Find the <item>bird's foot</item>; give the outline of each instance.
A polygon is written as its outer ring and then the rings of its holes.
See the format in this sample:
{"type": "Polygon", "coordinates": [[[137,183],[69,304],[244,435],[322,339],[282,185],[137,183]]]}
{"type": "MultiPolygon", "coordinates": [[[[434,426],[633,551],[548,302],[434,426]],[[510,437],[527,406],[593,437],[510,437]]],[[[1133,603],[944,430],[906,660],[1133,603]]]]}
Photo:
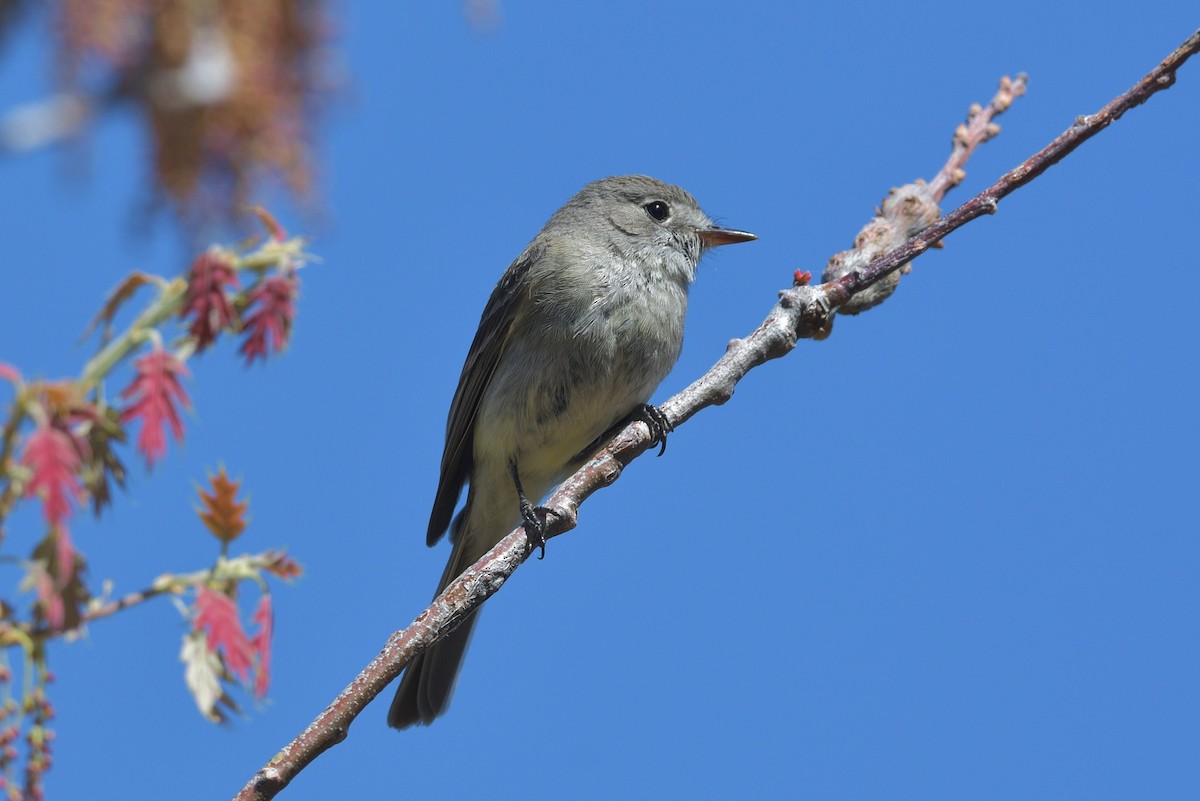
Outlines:
{"type": "Polygon", "coordinates": [[[521,515],[529,546],[530,552],[540,549],[539,560],[545,557],[546,536],[545,535],[548,518],[553,512],[550,508],[543,506],[534,506],[528,499],[523,497],[521,501],[521,515]]]}
{"type": "Polygon", "coordinates": [[[518,495],[520,512],[530,551],[540,549],[539,561],[545,557],[546,532],[547,520],[554,511],[544,506],[536,506],[526,497],[520,480],[518,468],[515,461],[510,465],[513,480],[518,495]]]}
{"type": "Polygon", "coordinates": [[[647,425],[651,436],[650,447],[660,445],[658,456],[664,455],[667,442],[667,435],[674,430],[674,427],[660,408],[649,404],[641,404],[635,410],[632,416],[634,420],[639,420],[647,425]]]}

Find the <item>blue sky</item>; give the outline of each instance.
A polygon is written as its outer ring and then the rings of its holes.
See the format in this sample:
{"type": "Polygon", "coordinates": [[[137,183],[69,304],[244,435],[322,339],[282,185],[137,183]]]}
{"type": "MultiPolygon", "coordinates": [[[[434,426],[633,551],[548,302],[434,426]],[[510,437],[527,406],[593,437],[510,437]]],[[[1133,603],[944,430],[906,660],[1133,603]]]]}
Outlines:
{"type": "MultiPolygon", "coordinates": [[[[485,610],[450,713],[431,728],[398,733],[384,727],[389,693],[283,794],[291,800],[479,793],[521,798],[1194,799],[1200,730],[1196,495],[1200,263],[1193,240],[1200,169],[1200,63],[1190,63],[1177,83],[925,257],[888,303],[749,375],[728,405],[705,411],[677,432],[664,459],[639,459],[616,486],[587,502],[577,531],[550,542],[546,561],[527,563],[485,610]]],[[[250,487],[253,521],[242,547],[287,546],[309,571],[294,587],[277,589],[275,677],[270,703],[221,730],[196,715],[177,658],[183,623],[167,601],[96,624],[84,641],[52,646],[59,734],[48,797],[226,798],[319,711],[429,599],[448,551],[423,546],[447,407],[480,311],[499,274],[554,210],[589,179],[641,171],[686,186],[717,220],[758,233],[760,242],[711,254],[694,286],[684,354],[657,397],[680,390],[762,319],[797,267],[819,272],[829,255],[846,247],[889,187],[935,172],[969,103],[989,99],[1001,74],[1028,71],[1031,91],[1001,120],[1004,132],[978,154],[948,205],[962,201],[1148,71],[1197,27],[1187,3],[829,4],[503,4],[503,24],[487,37],[469,28],[458,4],[337,3],[336,43],[348,82],[320,127],[321,220],[273,202],[288,228],[307,231],[321,263],[306,269],[295,338],[286,357],[247,371],[227,346],[194,362],[188,439],[148,476],[139,466],[111,516],[75,529],[95,579],[112,578],[119,593],[210,563],[214,547],[193,514],[193,483],[221,463],[250,487]]],[[[46,377],[73,374],[91,352],[75,342],[104,295],[130,269],[176,274],[189,258],[170,226],[135,232],[144,175],[137,119],[106,117],[89,139],[87,177],[75,181],[63,153],[46,152],[0,161],[0,208],[6,252],[0,275],[0,359],[46,377]]],[[[43,95],[47,52],[26,34],[0,50],[0,109],[43,95]]],[[[38,530],[33,514],[13,519],[14,542],[38,530]]]]}

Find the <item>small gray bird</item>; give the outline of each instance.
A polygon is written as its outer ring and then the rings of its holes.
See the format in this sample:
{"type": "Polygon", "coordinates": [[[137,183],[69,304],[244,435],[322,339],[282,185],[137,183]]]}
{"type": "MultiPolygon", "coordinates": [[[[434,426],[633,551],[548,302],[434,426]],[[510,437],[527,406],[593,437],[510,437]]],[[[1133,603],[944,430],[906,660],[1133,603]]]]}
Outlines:
{"type": "MultiPolygon", "coordinates": [[[[453,549],[438,587],[438,593],[523,521],[534,540],[541,534],[533,504],[592,455],[604,436],[636,416],[646,420],[656,438],[665,444],[666,420],[646,402],[680,355],[689,287],[702,254],[710,247],[753,240],[754,234],[717,227],[687,191],[646,176],[610,177],[587,185],[557,212],[501,277],[485,308],[450,407],[439,482],[427,532],[427,543],[432,547],[449,527],[453,549]],[[470,485],[464,507],[450,523],[464,483],[470,485]]],[[[388,725],[397,728],[430,723],[446,710],[477,613],[409,664],[389,711],[388,725]]]]}

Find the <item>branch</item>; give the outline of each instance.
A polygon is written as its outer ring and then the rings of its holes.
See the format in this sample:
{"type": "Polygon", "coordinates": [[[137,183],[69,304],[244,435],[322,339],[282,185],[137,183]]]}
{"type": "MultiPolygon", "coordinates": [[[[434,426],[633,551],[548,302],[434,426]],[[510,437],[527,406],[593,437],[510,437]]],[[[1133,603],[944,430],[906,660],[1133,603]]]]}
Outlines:
{"type": "Polygon", "coordinates": [[[904,246],[875,261],[859,274],[846,276],[837,281],[838,288],[829,294],[838,303],[899,268],[962,225],[985,214],[995,213],[999,200],[1026,185],[1128,111],[1145,102],[1154,94],[1173,85],[1180,66],[1200,50],[1199,29],[1149,73],[1126,92],[1116,97],[1095,114],[1078,117],[1072,126],[1036,154],[1003,176],[991,186],[913,238],[904,246]]]}
{"type": "Polygon", "coordinates": [[[1007,110],[1015,99],[1026,94],[1027,75],[1020,73],[1015,80],[1005,77],[1001,79],[999,89],[987,107],[982,108],[976,104],[969,109],[967,121],[955,130],[952,153],[935,178],[929,184],[929,190],[935,201],[940,201],[949,190],[959,185],[965,177],[965,164],[978,146],[996,136],[1000,130],[999,126],[993,123],[994,118],[1007,110]]]}
{"type": "MultiPolygon", "coordinates": [[[[122,333],[114,338],[85,365],[80,381],[89,387],[94,386],[111,372],[117,364],[135,350],[147,336],[147,332],[178,316],[182,308],[189,283],[182,277],[159,285],[160,294],[122,333]]],[[[222,248],[218,251],[234,271],[250,270],[260,272],[274,265],[299,262],[306,258],[303,239],[297,238],[285,240],[273,237],[248,253],[235,253],[222,248]]],[[[119,286],[100,316],[115,314],[114,303],[118,306],[125,299],[119,286]]],[[[148,282],[139,280],[133,288],[148,282]]],[[[94,321],[91,327],[95,327],[98,321],[94,321]]]]}
{"type": "Polygon", "coordinates": [[[158,576],[150,586],[115,599],[108,597],[91,599],[79,616],[78,626],[67,630],[56,630],[42,623],[20,623],[0,621],[0,647],[61,637],[69,640],[81,636],[87,625],[164,595],[182,595],[192,588],[207,585],[235,582],[247,579],[258,579],[262,571],[281,575],[276,567],[286,553],[279,550],[269,550],[258,554],[244,554],[231,558],[222,558],[212,567],[186,573],[175,574],[169,573],[158,576]]]}
{"type": "MultiPolygon", "coordinates": [[[[968,113],[967,121],[955,130],[951,155],[932,181],[927,183],[920,179],[890,191],[874,218],[857,235],[852,249],[836,254],[828,261],[822,280],[829,282],[868,267],[872,262],[900,246],[941,217],[940,202],[948,190],[960,184],[965,177],[965,163],[979,145],[998,134],[1000,129],[992,120],[1009,108],[1014,100],[1025,93],[1026,77],[1020,74],[1015,81],[1004,76],[996,94],[985,109],[974,103],[968,113]]],[[[912,270],[910,261],[899,270],[885,275],[840,305],[839,314],[858,314],[883,302],[896,290],[903,275],[912,270]]],[[[809,275],[805,272],[797,275],[797,284],[808,283],[809,275]]],[[[828,336],[828,328],[819,335],[828,336]]]]}
{"type": "MultiPolygon", "coordinates": [[[[999,200],[1029,182],[1129,110],[1174,83],[1177,68],[1200,49],[1199,30],[1136,85],[1093,115],[1078,118],[1074,125],[1038,153],[952,213],[916,233],[880,257],[817,286],[806,286],[807,276],[797,278],[797,285],[780,292],[780,299],[760,326],[745,339],[732,339],[724,355],[707,373],[660,407],[676,427],[705,408],[728,401],[738,381],[754,367],[790,352],[800,338],[821,338],[829,333],[834,312],[849,302],[853,296],[894,273],[957,228],[982,215],[995,212],[999,200]]],[[[497,591],[532,551],[522,527],[509,534],[451,584],[407,628],[392,635],[381,652],[305,730],[270,760],[234,797],[243,800],[272,798],[322,752],[345,739],[355,716],[399,674],[406,664],[497,591]]],[[[616,481],[625,466],[650,447],[650,431],[643,422],[632,423],[547,498],[546,538],[574,529],[581,503],[595,491],[616,481]]],[[[962,179],[962,165],[976,146],[994,133],[990,119],[1008,105],[993,105],[969,116],[965,138],[956,131],[955,150],[946,166],[924,191],[938,197],[962,179]]],[[[1002,86],[998,96],[1012,93],[1019,80],[1002,86]]]]}
{"type": "Polygon", "coordinates": [[[155,586],[128,594],[121,598],[92,606],[80,616],[79,626],[67,631],[56,630],[44,624],[0,622],[0,647],[18,645],[30,649],[36,643],[60,636],[70,639],[81,632],[86,624],[112,615],[125,609],[139,604],[165,593],[174,591],[169,587],[155,586]]]}

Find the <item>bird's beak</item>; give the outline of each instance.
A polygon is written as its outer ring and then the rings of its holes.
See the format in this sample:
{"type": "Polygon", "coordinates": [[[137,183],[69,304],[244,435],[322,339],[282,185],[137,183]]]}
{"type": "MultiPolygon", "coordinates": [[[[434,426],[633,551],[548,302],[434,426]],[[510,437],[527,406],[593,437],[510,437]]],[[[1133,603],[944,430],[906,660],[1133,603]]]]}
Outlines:
{"type": "Polygon", "coordinates": [[[724,245],[752,241],[758,238],[753,233],[713,226],[713,227],[698,229],[697,233],[706,247],[714,247],[724,245]]]}

